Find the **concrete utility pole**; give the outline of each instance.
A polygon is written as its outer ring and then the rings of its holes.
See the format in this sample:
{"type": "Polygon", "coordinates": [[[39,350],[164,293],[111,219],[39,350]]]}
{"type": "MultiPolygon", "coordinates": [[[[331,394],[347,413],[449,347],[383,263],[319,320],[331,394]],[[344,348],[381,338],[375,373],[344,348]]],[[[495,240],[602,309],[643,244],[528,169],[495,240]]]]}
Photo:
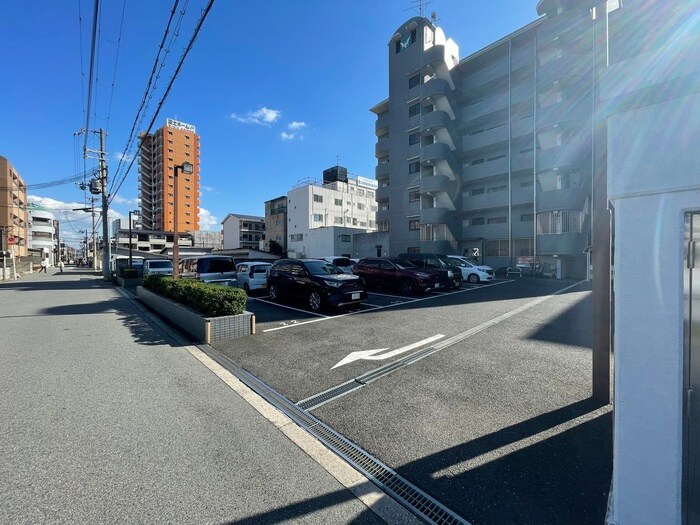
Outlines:
{"type": "Polygon", "coordinates": [[[105,280],[111,280],[109,264],[110,258],[110,249],[108,217],[108,205],[107,184],[108,180],[107,171],[105,147],[105,137],[106,133],[104,129],[100,129],[100,157],[99,161],[100,169],[100,176],[102,191],[102,218],[103,240],[103,267],[102,265],[103,276],[105,280]]]}

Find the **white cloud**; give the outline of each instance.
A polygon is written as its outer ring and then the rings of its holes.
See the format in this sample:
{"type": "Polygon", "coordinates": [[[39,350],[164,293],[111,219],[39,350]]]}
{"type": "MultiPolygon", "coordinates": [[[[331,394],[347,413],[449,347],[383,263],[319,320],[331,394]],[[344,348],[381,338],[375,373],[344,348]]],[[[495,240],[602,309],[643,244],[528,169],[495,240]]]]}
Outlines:
{"type": "Polygon", "coordinates": [[[200,230],[207,231],[218,231],[220,228],[220,222],[210,211],[200,207],[199,210],[199,218],[200,230]]]}
{"type": "Polygon", "coordinates": [[[139,198],[137,198],[127,199],[122,197],[117,194],[113,196],[112,200],[117,204],[122,205],[135,206],[133,207],[139,206],[140,202],[139,198]]]}
{"type": "Polygon", "coordinates": [[[288,128],[291,130],[297,130],[305,128],[308,125],[304,122],[298,121],[292,121],[289,125],[288,123],[288,128]]]}
{"type": "Polygon", "coordinates": [[[283,140],[293,140],[295,136],[295,134],[291,133],[281,132],[281,134],[280,135],[283,140]]]}
{"type": "Polygon", "coordinates": [[[117,160],[125,162],[129,162],[133,160],[135,155],[127,153],[115,152],[117,153],[113,153],[113,157],[117,160]]]}
{"type": "Polygon", "coordinates": [[[239,115],[235,113],[231,114],[231,118],[239,122],[248,124],[269,125],[275,123],[281,116],[281,111],[264,107],[254,112],[249,112],[245,115],[239,115]]]}
{"type": "Polygon", "coordinates": [[[208,186],[200,186],[201,190],[203,191],[210,192],[214,192],[215,190],[215,188],[208,186]]]}

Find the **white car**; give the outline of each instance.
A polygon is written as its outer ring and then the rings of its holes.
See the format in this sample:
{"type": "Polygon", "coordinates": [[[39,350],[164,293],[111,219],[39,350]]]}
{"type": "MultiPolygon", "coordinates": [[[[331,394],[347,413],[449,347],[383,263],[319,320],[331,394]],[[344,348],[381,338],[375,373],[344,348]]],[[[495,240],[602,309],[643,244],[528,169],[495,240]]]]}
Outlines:
{"type": "Polygon", "coordinates": [[[345,273],[352,274],[352,267],[354,264],[352,260],[346,257],[342,256],[328,256],[319,258],[323,260],[332,264],[338,268],[345,273]]]}
{"type": "Polygon", "coordinates": [[[257,261],[239,263],[236,267],[236,274],[238,287],[243,288],[248,294],[253,290],[267,289],[267,272],[272,265],[272,263],[257,261]]]}
{"type": "Polygon", "coordinates": [[[166,275],[172,276],[173,272],[173,264],[171,260],[167,259],[148,259],[143,262],[143,275],[155,274],[166,275]]]}
{"type": "Polygon", "coordinates": [[[448,255],[449,258],[454,260],[455,263],[459,266],[462,273],[462,280],[472,284],[478,283],[482,281],[489,281],[495,279],[495,271],[489,266],[475,264],[465,257],[454,255],[448,255]]]}

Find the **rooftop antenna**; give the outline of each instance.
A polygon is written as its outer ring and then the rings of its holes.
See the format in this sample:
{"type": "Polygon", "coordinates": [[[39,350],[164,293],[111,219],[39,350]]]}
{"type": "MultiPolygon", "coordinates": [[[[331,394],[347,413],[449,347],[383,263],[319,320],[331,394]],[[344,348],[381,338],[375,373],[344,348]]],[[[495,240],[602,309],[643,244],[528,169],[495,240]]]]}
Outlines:
{"type": "Polygon", "coordinates": [[[433,23],[433,25],[437,25],[438,17],[436,11],[432,11],[431,15],[431,19],[433,23]]]}
{"type": "Polygon", "coordinates": [[[434,0],[412,0],[411,7],[405,10],[417,10],[421,18],[423,19],[426,6],[434,3],[434,0]]]}

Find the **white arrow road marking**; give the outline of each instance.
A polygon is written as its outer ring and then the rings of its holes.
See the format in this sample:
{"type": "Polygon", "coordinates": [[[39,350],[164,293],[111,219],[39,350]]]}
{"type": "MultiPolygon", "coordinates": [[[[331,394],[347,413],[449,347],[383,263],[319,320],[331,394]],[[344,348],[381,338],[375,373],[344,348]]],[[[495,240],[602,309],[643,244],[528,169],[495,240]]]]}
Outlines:
{"type": "Polygon", "coordinates": [[[333,369],[339,367],[357,360],[384,360],[415,349],[421,346],[431,343],[444,337],[441,333],[436,335],[415,343],[381,354],[378,353],[383,352],[388,348],[352,352],[331,368],[333,369]]]}

